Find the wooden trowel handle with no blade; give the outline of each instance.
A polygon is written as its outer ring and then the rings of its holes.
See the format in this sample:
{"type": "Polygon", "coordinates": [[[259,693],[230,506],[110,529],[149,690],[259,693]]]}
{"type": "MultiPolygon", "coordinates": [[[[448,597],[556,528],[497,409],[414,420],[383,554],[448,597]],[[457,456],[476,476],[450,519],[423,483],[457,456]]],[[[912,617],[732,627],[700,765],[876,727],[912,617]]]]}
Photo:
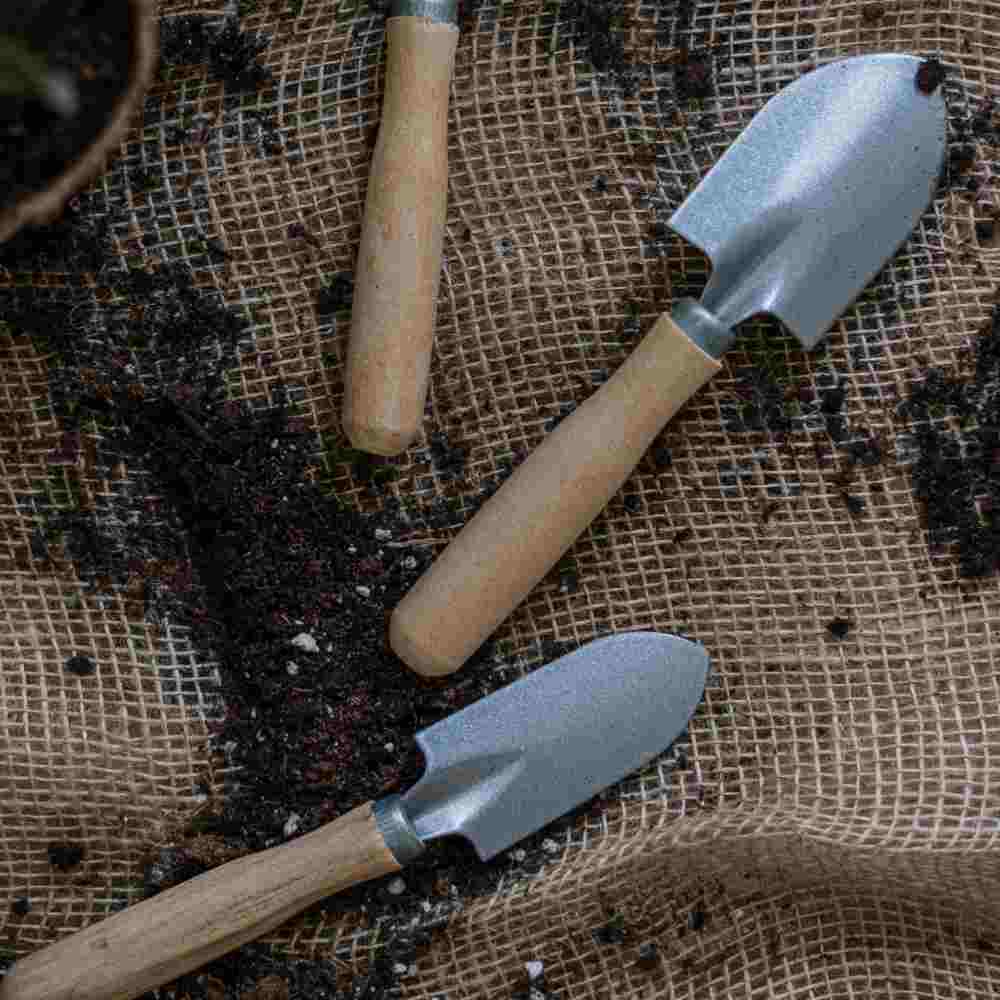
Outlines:
{"type": "Polygon", "coordinates": [[[400,454],[414,440],[421,426],[431,360],[447,198],[447,134],[449,95],[458,35],[455,0],[394,0],[386,26],[388,41],[385,91],[381,124],[371,164],[361,240],[357,258],[342,419],[344,429],[354,448],[384,456],[400,454]]]}

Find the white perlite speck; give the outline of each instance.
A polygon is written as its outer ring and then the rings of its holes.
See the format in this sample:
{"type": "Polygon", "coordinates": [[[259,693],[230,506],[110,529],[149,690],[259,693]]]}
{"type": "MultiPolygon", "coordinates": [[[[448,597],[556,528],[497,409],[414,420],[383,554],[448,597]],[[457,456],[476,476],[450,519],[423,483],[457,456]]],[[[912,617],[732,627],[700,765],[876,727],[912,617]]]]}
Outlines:
{"type": "Polygon", "coordinates": [[[319,647],[317,642],[311,634],[303,632],[297,635],[291,640],[291,644],[307,652],[314,653],[319,652],[319,647]]]}
{"type": "Polygon", "coordinates": [[[381,541],[389,541],[392,537],[392,532],[387,529],[381,528],[377,528],[374,533],[376,540],[381,541]]]}
{"type": "Polygon", "coordinates": [[[298,664],[294,661],[289,661],[286,667],[287,673],[291,676],[296,676],[299,672],[300,668],[298,664]]]}
{"type": "Polygon", "coordinates": [[[388,892],[393,895],[401,895],[406,889],[406,883],[402,878],[397,877],[390,882],[387,887],[388,892]]]}
{"type": "Polygon", "coordinates": [[[544,965],[542,961],[530,961],[524,964],[529,978],[532,981],[539,979],[542,975],[544,970],[544,965]]]}
{"type": "Polygon", "coordinates": [[[557,843],[550,838],[546,838],[542,843],[542,847],[548,854],[553,854],[559,851],[559,847],[557,843]]]}
{"type": "Polygon", "coordinates": [[[355,588],[356,592],[361,596],[366,598],[371,596],[371,588],[367,586],[361,585],[357,585],[355,588]]]}
{"type": "Polygon", "coordinates": [[[291,813],[285,823],[283,829],[284,836],[287,838],[295,834],[299,830],[301,818],[298,813],[291,813]]]}

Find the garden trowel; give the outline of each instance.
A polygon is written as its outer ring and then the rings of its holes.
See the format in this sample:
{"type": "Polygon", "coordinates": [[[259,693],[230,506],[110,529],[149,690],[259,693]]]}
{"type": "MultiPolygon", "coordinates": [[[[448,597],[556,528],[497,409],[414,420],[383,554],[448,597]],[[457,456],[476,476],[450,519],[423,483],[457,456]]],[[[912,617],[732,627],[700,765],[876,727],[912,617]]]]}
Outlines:
{"type": "Polygon", "coordinates": [[[417,673],[440,676],[458,669],[537,584],[616,493],[669,419],[721,367],[719,359],[735,340],[734,327],[758,313],[776,316],[807,350],[813,348],[910,233],[934,194],[946,148],[946,107],[940,91],[922,85],[921,61],[908,55],[888,54],[849,58],[807,73],[771,99],[669,220],[673,230],[708,254],[713,271],[700,301],[684,298],[659,320],[608,382],[558,425],[457,535],[394,610],[389,629],[393,650],[417,673]]]}
{"type": "Polygon", "coordinates": [[[651,632],[631,632],[597,639],[416,734],[426,764],[422,778],[408,791],[359,806],[335,821],[283,845],[224,864],[105,919],[18,962],[0,983],[0,1000],[130,1000],[266,933],[317,901],[357,883],[399,870],[422,852],[427,841],[452,834],[468,839],[484,862],[652,760],[684,730],[703,694],[710,660],[702,646],[677,636],[651,632]]]}

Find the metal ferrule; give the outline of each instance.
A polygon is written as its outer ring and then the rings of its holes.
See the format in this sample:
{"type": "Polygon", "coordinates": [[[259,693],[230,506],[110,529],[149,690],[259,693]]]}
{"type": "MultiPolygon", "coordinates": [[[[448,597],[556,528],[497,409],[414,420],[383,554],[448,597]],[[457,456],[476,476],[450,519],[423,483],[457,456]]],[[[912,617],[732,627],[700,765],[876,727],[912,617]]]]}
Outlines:
{"type": "Polygon", "coordinates": [[[373,812],[377,827],[386,845],[400,865],[404,866],[425,851],[425,846],[415,831],[406,814],[402,804],[402,798],[398,795],[391,795],[376,801],[373,806],[373,812]]]}
{"type": "Polygon", "coordinates": [[[422,18],[435,22],[451,24],[457,24],[457,0],[392,0],[389,10],[389,17],[399,17],[408,16],[422,18]]]}
{"type": "Polygon", "coordinates": [[[721,322],[699,302],[692,298],[684,298],[675,303],[670,312],[670,317],[700,349],[713,358],[718,359],[730,348],[736,339],[736,335],[732,328],[721,322]]]}

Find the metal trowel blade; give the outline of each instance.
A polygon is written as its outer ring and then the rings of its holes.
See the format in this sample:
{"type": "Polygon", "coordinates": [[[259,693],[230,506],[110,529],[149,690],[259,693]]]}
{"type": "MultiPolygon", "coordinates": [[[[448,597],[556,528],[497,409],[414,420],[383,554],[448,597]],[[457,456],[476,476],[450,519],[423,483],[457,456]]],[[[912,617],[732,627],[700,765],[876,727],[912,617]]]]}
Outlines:
{"type": "Polygon", "coordinates": [[[934,194],[946,152],[946,105],[939,88],[927,95],[916,84],[921,59],[899,53],[847,58],[805,74],[772,97],[669,220],[671,228],[708,255],[713,269],[700,303],[730,328],[751,316],[764,313],[775,316],[810,350],[908,237],[934,194]]]}
{"type": "Polygon", "coordinates": [[[710,659],[702,646],[677,636],[651,632],[630,632],[597,639],[419,732],[415,738],[425,757],[425,775],[402,796],[402,808],[421,841],[455,833],[470,840],[482,860],[486,860],[597,794],[660,754],[684,730],[703,694],[710,659]]]}

